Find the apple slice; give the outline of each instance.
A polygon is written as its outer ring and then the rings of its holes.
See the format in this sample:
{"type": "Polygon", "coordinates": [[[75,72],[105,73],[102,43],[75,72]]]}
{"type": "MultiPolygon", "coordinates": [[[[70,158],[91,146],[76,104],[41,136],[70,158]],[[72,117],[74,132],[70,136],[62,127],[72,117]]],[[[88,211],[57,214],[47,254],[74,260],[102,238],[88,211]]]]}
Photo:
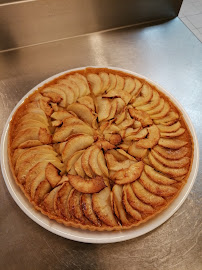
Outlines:
{"type": "Polygon", "coordinates": [[[153,90],[153,94],[152,98],[149,103],[141,106],[135,107],[138,109],[136,110],[146,111],[151,110],[158,106],[160,102],[160,97],[157,91],[153,90]]]}
{"type": "Polygon", "coordinates": [[[170,107],[169,103],[165,101],[164,103],[164,107],[163,107],[162,111],[158,112],[160,113],[150,115],[151,119],[155,120],[160,119],[166,116],[168,113],[170,109],[170,107]]]}
{"type": "Polygon", "coordinates": [[[96,74],[92,73],[88,73],[90,74],[87,74],[87,79],[89,82],[91,86],[91,89],[94,95],[97,96],[101,93],[102,93],[103,87],[103,82],[100,76],[96,74]]]}
{"type": "Polygon", "coordinates": [[[190,162],[190,158],[188,157],[184,157],[180,159],[174,160],[167,159],[163,157],[158,153],[156,152],[152,149],[151,152],[153,156],[156,159],[161,163],[166,166],[172,168],[181,168],[185,166],[190,162]]]}
{"type": "Polygon", "coordinates": [[[134,99],[132,102],[135,100],[135,99],[139,94],[142,88],[142,82],[136,78],[134,78],[135,84],[135,88],[132,92],[132,97],[133,95],[134,99]]]}
{"type": "Polygon", "coordinates": [[[108,98],[120,97],[125,103],[126,104],[128,104],[131,99],[132,96],[127,92],[126,91],[122,91],[114,89],[113,89],[109,91],[108,92],[108,93],[104,95],[103,96],[103,97],[108,98]]]}
{"type": "Polygon", "coordinates": [[[148,114],[150,115],[154,115],[159,113],[163,110],[165,102],[163,98],[160,98],[160,102],[159,103],[156,107],[152,109],[147,111],[148,114]]]}
{"type": "Polygon", "coordinates": [[[74,74],[78,77],[76,78],[79,78],[82,82],[84,86],[83,85],[83,89],[85,89],[85,93],[84,91],[83,94],[84,96],[90,94],[90,91],[87,79],[86,78],[86,77],[79,73],[74,74]]]}
{"type": "Polygon", "coordinates": [[[110,102],[109,99],[104,98],[100,97],[97,97],[96,102],[97,100],[97,105],[98,117],[98,121],[101,122],[103,120],[108,118],[110,114],[111,110],[112,107],[110,102]]]}
{"type": "Polygon", "coordinates": [[[86,123],[87,123],[91,126],[92,125],[92,121],[93,121],[95,117],[92,113],[90,109],[86,106],[82,104],[78,103],[74,103],[70,105],[67,108],[68,111],[72,111],[82,120],[86,123]]]}
{"type": "Polygon", "coordinates": [[[58,111],[53,113],[51,116],[51,118],[55,119],[56,120],[62,120],[66,118],[72,117],[72,116],[69,112],[65,111],[61,110],[63,111],[58,111]]]}
{"type": "Polygon", "coordinates": [[[120,98],[116,98],[117,104],[117,114],[122,113],[124,110],[125,112],[125,109],[126,103],[120,98]]]}
{"type": "Polygon", "coordinates": [[[63,126],[58,129],[54,134],[53,137],[53,141],[54,143],[58,142],[62,142],[67,141],[69,136],[73,134],[81,134],[93,135],[93,129],[87,125],[83,123],[81,124],[74,124],[71,126],[63,126]]]}
{"type": "Polygon", "coordinates": [[[79,134],[74,137],[68,140],[66,144],[65,145],[64,149],[62,153],[62,157],[63,161],[66,161],[70,159],[73,154],[77,151],[84,149],[85,149],[91,145],[94,141],[93,137],[88,135],[82,134],[79,135],[79,134]]]}
{"type": "Polygon", "coordinates": [[[35,193],[36,190],[40,183],[45,180],[45,171],[43,171],[39,173],[33,180],[30,186],[30,195],[32,200],[34,199],[35,193]]]}
{"type": "Polygon", "coordinates": [[[116,160],[116,158],[112,155],[114,154],[106,153],[105,156],[106,162],[107,160],[107,165],[109,169],[109,170],[118,171],[129,168],[134,162],[130,160],[127,160],[129,159],[120,162],[116,160]]]}
{"type": "Polygon", "coordinates": [[[166,185],[171,185],[175,183],[176,183],[176,181],[165,176],[154,170],[151,166],[145,165],[144,169],[146,173],[152,181],[153,181],[159,184],[166,185]]]}
{"type": "Polygon", "coordinates": [[[167,148],[174,149],[178,149],[186,145],[187,143],[188,142],[176,139],[172,139],[160,138],[158,143],[159,145],[164,147],[167,148]]]}
{"type": "Polygon", "coordinates": [[[101,149],[97,157],[98,164],[101,170],[104,175],[104,176],[108,177],[109,173],[108,172],[108,168],[107,168],[103,152],[102,153],[101,149]]]}
{"type": "Polygon", "coordinates": [[[82,167],[85,172],[87,176],[92,177],[94,176],[94,174],[91,168],[89,161],[90,156],[92,149],[93,151],[93,146],[90,147],[86,150],[84,152],[81,158],[81,161],[82,167]]]}
{"type": "Polygon", "coordinates": [[[145,84],[144,84],[141,89],[140,96],[138,96],[135,100],[132,105],[134,106],[132,107],[135,107],[143,105],[148,103],[151,99],[153,95],[153,91],[151,87],[149,86],[151,85],[145,84]]]}
{"type": "Polygon", "coordinates": [[[94,193],[92,196],[92,204],[94,212],[95,212],[99,219],[107,225],[113,227],[118,225],[113,213],[111,205],[110,193],[110,189],[111,188],[107,187],[98,193],[94,193]]]}
{"type": "Polygon", "coordinates": [[[122,91],[124,87],[125,82],[124,78],[118,75],[116,75],[116,79],[117,81],[116,85],[114,89],[118,91],[122,91]]]}
{"type": "Polygon", "coordinates": [[[85,82],[85,77],[84,79],[82,78],[81,78],[80,74],[77,73],[73,75],[69,75],[67,78],[75,83],[76,83],[77,87],[78,86],[79,90],[79,94],[80,98],[81,96],[85,96],[86,95],[88,91],[87,87],[88,87],[86,83],[85,82]]]}
{"type": "Polygon", "coordinates": [[[120,130],[127,129],[127,128],[132,126],[134,124],[134,120],[132,119],[125,119],[125,120],[121,122],[118,126],[118,127],[120,130]]]}
{"type": "Polygon", "coordinates": [[[67,210],[68,208],[66,207],[69,195],[71,190],[72,190],[72,186],[68,183],[70,182],[64,182],[60,189],[57,193],[55,199],[55,210],[58,216],[62,217],[68,220],[69,218],[70,220],[70,215],[68,211],[67,210]]]}
{"type": "Polygon", "coordinates": [[[48,144],[52,143],[52,137],[49,131],[45,128],[39,128],[38,137],[39,141],[43,144],[48,144]]]}
{"type": "Polygon", "coordinates": [[[98,161],[98,155],[101,150],[99,149],[97,145],[94,145],[92,148],[92,149],[89,156],[89,163],[92,170],[96,175],[102,176],[103,174],[99,166],[98,161]]]}
{"type": "Polygon", "coordinates": [[[141,130],[136,134],[134,135],[130,135],[125,138],[125,141],[134,141],[142,139],[146,137],[148,133],[148,130],[149,129],[145,128],[141,130]]]}
{"type": "Polygon", "coordinates": [[[126,77],[125,80],[125,82],[123,90],[128,92],[130,95],[131,93],[135,88],[135,80],[130,77],[126,77]]]}
{"type": "Polygon", "coordinates": [[[47,118],[45,114],[44,115],[33,112],[34,113],[29,112],[31,113],[28,113],[23,116],[22,117],[19,121],[19,124],[24,121],[26,121],[35,120],[40,122],[48,126],[49,124],[47,118]]]}
{"type": "Polygon", "coordinates": [[[46,196],[51,190],[51,186],[49,182],[46,179],[44,180],[38,185],[34,195],[34,199],[33,199],[36,204],[39,205],[41,204],[46,196]]]}
{"type": "Polygon", "coordinates": [[[99,220],[95,214],[92,207],[92,195],[90,194],[82,194],[81,199],[81,207],[86,218],[92,223],[96,226],[101,226],[101,224],[99,220]]]}
{"type": "Polygon", "coordinates": [[[102,94],[109,88],[110,84],[109,75],[105,72],[100,72],[99,75],[103,83],[103,85],[101,93],[102,94]]]}
{"type": "Polygon", "coordinates": [[[84,178],[85,177],[85,173],[82,166],[81,160],[82,156],[80,156],[76,162],[75,161],[74,168],[75,170],[78,175],[84,178]]]}
{"type": "Polygon", "coordinates": [[[132,208],[133,208],[139,211],[147,214],[151,214],[154,213],[154,210],[152,206],[145,203],[138,199],[133,191],[133,190],[130,184],[123,186],[123,192],[127,198],[128,201],[132,208]]]}
{"type": "Polygon", "coordinates": [[[175,132],[179,130],[181,126],[181,125],[179,121],[174,124],[170,126],[166,126],[162,124],[157,125],[158,129],[159,127],[160,132],[165,133],[170,133],[175,132]]]}
{"type": "Polygon", "coordinates": [[[55,85],[54,85],[47,87],[42,90],[42,94],[47,97],[49,97],[53,102],[60,103],[58,104],[62,107],[66,107],[66,96],[65,92],[60,89],[60,88],[57,84],[55,85]]]}
{"type": "Polygon", "coordinates": [[[54,188],[46,197],[43,202],[43,206],[48,213],[54,215],[56,214],[54,208],[54,200],[56,195],[59,190],[60,190],[61,186],[57,186],[59,187],[54,188]]]}
{"type": "Polygon", "coordinates": [[[113,194],[114,202],[117,208],[118,212],[118,216],[117,216],[120,220],[123,225],[128,225],[130,223],[127,218],[126,213],[123,206],[122,199],[123,187],[118,185],[114,185],[112,190],[113,194]]]}
{"type": "Polygon", "coordinates": [[[151,163],[155,169],[172,177],[176,177],[185,175],[188,171],[189,170],[185,167],[181,168],[170,168],[165,166],[156,160],[150,152],[149,155],[149,159],[151,163]]]}
{"type": "Polygon", "coordinates": [[[178,190],[177,188],[170,186],[156,183],[149,178],[144,171],[143,172],[140,178],[140,182],[144,187],[146,189],[150,192],[156,195],[166,197],[174,195],[178,190]]]}
{"type": "Polygon", "coordinates": [[[137,142],[134,142],[134,143],[130,145],[128,149],[128,153],[133,156],[140,159],[145,158],[143,157],[147,156],[148,152],[148,149],[142,148],[137,147],[137,142]]]}
{"type": "Polygon", "coordinates": [[[81,206],[81,193],[74,189],[73,188],[70,192],[68,199],[68,209],[71,216],[83,224],[86,224],[86,220],[83,214],[81,206]]]}
{"type": "Polygon", "coordinates": [[[50,100],[51,102],[50,98],[44,97],[42,97],[39,101],[40,107],[44,112],[47,116],[49,116],[53,113],[53,109],[50,105],[50,100]]]}
{"type": "Polygon", "coordinates": [[[105,90],[108,92],[113,89],[115,89],[117,82],[116,76],[113,74],[109,73],[109,87],[105,90]]]}
{"type": "Polygon", "coordinates": [[[142,218],[141,214],[130,205],[128,201],[126,192],[124,190],[124,186],[123,188],[123,203],[127,213],[133,217],[134,219],[138,220],[142,220],[142,218]]]}
{"type": "Polygon", "coordinates": [[[95,111],[95,107],[93,99],[89,96],[83,96],[85,97],[80,97],[77,101],[81,104],[82,104],[88,107],[90,110],[95,111]]]}
{"type": "Polygon", "coordinates": [[[46,179],[48,180],[52,188],[54,188],[61,179],[61,176],[59,175],[59,171],[53,164],[49,162],[46,167],[45,172],[46,179]]]}
{"type": "Polygon", "coordinates": [[[84,150],[80,150],[80,151],[75,152],[67,162],[66,167],[66,171],[69,172],[72,167],[73,165],[74,167],[75,162],[79,159],[82,154],[83,154],[84,150]]]}
{"type": "Polygon", "coordinates": [[[36,127],[37,128],[43,128],[47,129],[48,132],[48,128],[47,125],[39,121],[35,120],[25,120],[27,121],[23,121],[19,124],[18,125],[15,131],[17,133],[28,128],[36,127]]]}
{"type": "Polygon", "coordinates": [[[95,178],[89,179],[85,179],[77,175],[76,176],[72,175],[68,175],[69,181],[72,186],[78,191],[82,193],[86,193],[90,194],[95,193],[100,191],[106,187],[103,177],[97,176],[95,178]]]}
{"type": "Polygon", "coordinates": [[[110,113],[106,120],[109,120],[114,118],[117,110],[118,104],[117,105],[117,100],[115,99],[113,99],[111,103],[111,108],[110,113]]]}
{"type": "Polygon", "coordinates": [[[133,183],[132,182],[131,186],[133,190],[133,191],[138,198],[145,203],[147,203],[155,207],[156,206],[162,205],[166,203],[165,199],[160,196],[155,195],[148,191],[141,185],[139,181],[137,181],[133,183]]]}
{"type": "Polygon", "coordinates": [[[115,147],[115,145],[114,145],[109,142],[105,140],[100,140],[95,143],[97,144],[99,148],[101,148],[105,151],[112,149],[116,148],[115,147]]]}
{"type": "Polygon", "coordinates": [[[139,140],[136,145],[137,147],[144,148],[151,148],[158,143],[158,142],[160,138],[160,133],[158,128],[154,125],[152,125],[152,126],[148,128],[148,132],[149,134],[147,138],[139,140]]]}
{"type": "Polygon", "coordinates": [[[28,128],[20,131],[15,137],[12,143],[12,148],[16,148],[21,144],[27,142],[25,141],[35,140],[39,140],[39,132],[40,128],[36,127],[32,128],[28,128]]]}
{"type": "Polygon", "coordinates": [[[131,165],[130,166],[129,168],[120,170],[114,173],[111,177],[112,180],[116,182],[116,184],[117,184],[121,185],[130,183],[134,181],[139,178],[142,172],[144,167],[144,163],[141,161],[136,163],[135,163],[131,165]]]}
{"type": "Polygon", "coordinates": [[[133,161],[137,161],[136,160],[134,157],[127,153],[122,149],[117,149],[118,153],[119,153],[125,157],[125,158],[133,161]]]}
{"type": "Polygon", "coordinates": [[[144,127],[150,125],[154,124],[153,123],[152,118],[151,120],[150,115],[143,111],[139,111],[139,110],[133,108],[129,108],[129,112],[131,116],[132,117],[136,119],[140,122],[141,122],[142,126],[144,127]]]}
{"type": "Polygon", "coordinates": [[[108,149],[107,154],[112,154],[116,160],[120,162],[120,161],[124,161],[128,159],[125,155],[123,155],[119,152],[118,152],[116,148],[116,150],[114,149],[110,150],[109,151],[108,149]]]}
{"type": "Polygon", "coordinates": [[[157,152],[162,156],[165,158],[173,160],[177,160],[182,158],[188,153],[189,149],[186,147],[181,147],[180,149],[176,150],[172,150],[168,148],[168,149],[158,145],[156,145],[153,149],[157,152]]]}
{"type": "Polygon", "coordinates": [[[119,114],[117,116],[115,122],[117,125],[121,124],[126,117],[126,111],[124,110],[119,114]]]}
{"type": "Polygon", "coordinates": [[[179,116],[176,112],[170,111],[166,116],[160,119],[158,119],[154,120],[155,124],[167,124],[167,122],[169,126],[171,122],[172,123],[173,123],[179,119],[179,116]]]}

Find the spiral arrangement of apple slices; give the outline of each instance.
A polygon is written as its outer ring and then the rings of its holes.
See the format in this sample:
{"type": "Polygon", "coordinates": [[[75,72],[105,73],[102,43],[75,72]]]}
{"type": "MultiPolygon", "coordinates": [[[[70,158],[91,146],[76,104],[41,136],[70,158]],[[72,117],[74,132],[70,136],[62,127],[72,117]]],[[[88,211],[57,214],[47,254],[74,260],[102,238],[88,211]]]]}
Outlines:
{"type": "Polygon", "coordinates": [[[10,124],[10,139],[9,143],[10,163],[17,183],[33,205],[44,214],[67,226],[99,231],[127,229],[138,225],[154,216],[168,206],[177,195],[185,183],[190,172],[193,153],[192,137],[180,112],[169,99],[154,86],[144,80],[117,70],[89,68],[79,71],[68,73],[45,85],[33,94],[19,107],[10,124]]]}

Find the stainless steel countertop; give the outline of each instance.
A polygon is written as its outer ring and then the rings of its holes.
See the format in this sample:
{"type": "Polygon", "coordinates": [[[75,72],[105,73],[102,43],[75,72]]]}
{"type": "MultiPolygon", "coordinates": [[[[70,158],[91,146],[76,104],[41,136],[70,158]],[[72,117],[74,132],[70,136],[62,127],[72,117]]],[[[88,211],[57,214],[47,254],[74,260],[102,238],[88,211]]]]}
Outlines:
{"type": "MultiPolygon", "coordinates": [[[[202,45],[197,39],[183,24],[177,17],[174,20],[157,25],[150,25],[126,28],[107,32],[96,33],[16,50],[0,53],[0,132],[2,132],[5,122],[16,103],[34,86],[46,78],[61,71],[76,67],[91,65],[118,66],[142,74],[155,81],[165,88],[179,100],[188,113],[195,127],[199,141],[201,152],[202,148],[202,45]]],[[[202,165],[199,170],[196,181],[192,190],[182,207],[166,222],[162,226],[147,234],[138,238],[121,243],[97,245],[80,243],[61,238],[45,230],[31,220],[20,210],[11,197],[0,174],[0,269],[8,270],[17,269],[88,269],[105,270],[112,269],[143,270],[165,269],[180,270],[197,270],[202,269],[202,239],[201,235],[202,225],[202,184],[201,180],[202,174],[202,165]]]]}

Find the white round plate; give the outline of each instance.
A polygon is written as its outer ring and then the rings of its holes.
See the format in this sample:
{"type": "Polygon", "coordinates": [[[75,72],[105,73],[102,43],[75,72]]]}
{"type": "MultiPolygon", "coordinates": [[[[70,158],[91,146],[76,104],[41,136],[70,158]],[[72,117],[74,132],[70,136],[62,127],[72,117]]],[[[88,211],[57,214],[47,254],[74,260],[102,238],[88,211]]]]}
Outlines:
{"type": "Polygon", "coordinates": [[[114,232],[93,232],[67,227],[52,220],[34,209],[16,184],[9,167],[7,148],[9,123],[13,115],[16,110],[30,94],[46,83],[70,71],[81,70],[83,67],[62,72],[51,77],[37,85],[24,96],[14,108],[8,119],[3,132],[1,142],[1,166],[5,182],[10,193],[13,198],[18,205],[24,212],[27,215],[34,221],[49,231],[65,238],[81,242],[92,243],[111,243],[125,241],[148,233],[162,224],[167,220],[176,212],[186,199],[194,183],[198,171],[199,159],[199,149],[196,134],[193,126],[189,117],[179,102],[169,93],[161,87],[152,81],[136,73],[127,70],[111,67],[107,67],[109,68],[126,72],[146,80],[156,86],[174,102],[183,114],[185,120],[188,125],[192,135],[194,144],[194,157],[192,166],[192,170],[188,179],[187,183],[181,191],[178,197],[173,201],[169,207],[155,217],[144,224],[129,230],[114,232]]]}

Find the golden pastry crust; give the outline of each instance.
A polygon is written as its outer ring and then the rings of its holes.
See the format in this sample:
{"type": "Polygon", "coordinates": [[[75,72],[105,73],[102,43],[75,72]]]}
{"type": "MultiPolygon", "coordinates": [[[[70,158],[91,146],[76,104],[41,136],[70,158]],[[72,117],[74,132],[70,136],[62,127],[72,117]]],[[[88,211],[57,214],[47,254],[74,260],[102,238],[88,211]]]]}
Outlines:
{"type": "Polygon", "coordinates": [[[68,226],[95,231],[109,231],[127,229],[137,226],[149,220],[168,207],[177,196],[187,181],[192,166],[193,156],[193,142],[191,134],[182,114],[172,101],[155,86],[143,79],[124,72],[105,68],[86,68],[86,69],[69,72],[55,79],[41,87],[26,99],[15,113],[10,123],[8,148],[9,156],[9,161],[13,176],[17,184],[33,206],[51,219],[68,226]]]}

